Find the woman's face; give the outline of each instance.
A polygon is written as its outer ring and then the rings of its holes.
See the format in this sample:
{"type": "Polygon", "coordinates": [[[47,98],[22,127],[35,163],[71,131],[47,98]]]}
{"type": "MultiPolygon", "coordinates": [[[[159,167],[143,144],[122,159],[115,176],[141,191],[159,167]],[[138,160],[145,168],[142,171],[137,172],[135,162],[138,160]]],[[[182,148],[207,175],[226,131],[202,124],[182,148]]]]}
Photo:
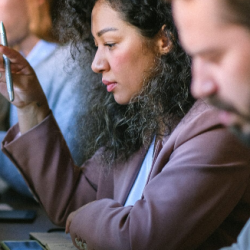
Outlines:
{"type": "Polygon", "coordinates": [[[157,40],[154,47],[149,49],[145,46],[145,38],[139,33],[137,29],[121,19],[120,14],[106,4],[104,0],[99,0],[95,5],[92,12],[92,33],[94,37],[95,43],[98,48],[92,64],[92,70],[97,73],[102,73],[102,81],[107,87],[107,92],[112,92],[117,103],[122,104],[128,104],[132,97],[139,93],[141,91],[143,84],[143,79],[148,76],[155,64],[157,40]]]}

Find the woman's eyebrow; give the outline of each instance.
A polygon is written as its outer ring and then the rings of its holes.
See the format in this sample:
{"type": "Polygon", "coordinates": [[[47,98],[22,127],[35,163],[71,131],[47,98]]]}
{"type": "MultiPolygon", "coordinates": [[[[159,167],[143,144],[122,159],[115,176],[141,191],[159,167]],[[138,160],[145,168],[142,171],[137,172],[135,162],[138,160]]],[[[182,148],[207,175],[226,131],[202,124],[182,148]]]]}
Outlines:
{"type": "Polygon", "coordinates": [[[99,37],[103,35],[105,33],[111,31],[116,31],[119,29],[112,27],[107,27],[109,28],[105,28],[98,32],[97,33],[98,38],[99,37]]]}

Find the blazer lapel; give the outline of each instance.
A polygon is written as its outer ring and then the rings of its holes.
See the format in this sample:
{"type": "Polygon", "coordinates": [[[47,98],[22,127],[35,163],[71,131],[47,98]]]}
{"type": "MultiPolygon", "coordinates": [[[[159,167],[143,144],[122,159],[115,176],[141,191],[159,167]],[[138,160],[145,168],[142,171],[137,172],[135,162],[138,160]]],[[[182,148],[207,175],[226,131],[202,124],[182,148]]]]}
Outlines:
{"type": "Polygon", "coordinates": [[[143,161],[147,151],[146,149],[142,148],[137,152],[129,158],[129,160],[125,163],[117,164],[116,168],[114,170],[114,178],[115,182],[114,183],[114,199],[120,203],[120,204],[124,205],[130,191],[132,187],[137,176],[143,161]]]}

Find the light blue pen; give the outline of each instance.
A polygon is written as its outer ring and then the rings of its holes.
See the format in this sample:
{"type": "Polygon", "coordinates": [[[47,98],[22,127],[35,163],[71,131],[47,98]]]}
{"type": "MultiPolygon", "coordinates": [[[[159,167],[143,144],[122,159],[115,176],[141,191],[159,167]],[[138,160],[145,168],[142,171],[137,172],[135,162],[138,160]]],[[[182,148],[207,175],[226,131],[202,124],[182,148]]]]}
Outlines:
{"type": "MultiPolygon", "coordinates": [[[[3,56],[5,68],[5,72],[6,78],[7,89],[10,101],[13,102],[14,100],[14,96],[13,85],[11,72],[10,65],[10,61],[4,54],[3,56]]],[[[9,46],[8,45],[5,28],[3,23],[1,20],[0,25],[0,30],[1,40],[1,44],[5,46],[9,46]]]]}

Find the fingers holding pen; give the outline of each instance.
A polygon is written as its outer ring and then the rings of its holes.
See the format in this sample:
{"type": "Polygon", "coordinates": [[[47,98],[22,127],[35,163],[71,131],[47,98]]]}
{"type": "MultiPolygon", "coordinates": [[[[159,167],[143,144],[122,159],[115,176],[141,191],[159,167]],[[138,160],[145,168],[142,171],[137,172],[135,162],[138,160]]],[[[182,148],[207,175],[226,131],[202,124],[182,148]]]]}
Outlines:
{"type": "Polygon", "coordinates": [[[5,82],[5,72],[0,70],[0,83],[3,82],[5,82]]]}
{"type": "Polygon", "coordinates": [[[12,49],[5,46],[0,45],[0,71],[2,75],[0,82],[0,92],[17,107],[19,123],[20,133],[25,133],[26,132],[44,120],[50,112],[49,106],[45,95],[39,82],[33,69],[22,55],[18,52],[12,49]],[[4,61],[6,64],[6,57],[3,61],[1,56],[4,55],[9,59],[8,64],[4,65],[4,61]],[[14,91],[10,90],[10,82],[12,82],[11,87],[14,91]],[[10,98],[12,97],[12,93],[15,98],[10,98]],[[10,74],[12,80],[10,81],[10,74]]]}
{"type": "Polygon", "coordinates": [[[11,63],[11,72],[14,73],[21,73],[26,75],[30,74],[34,74],[34,72],[32,68],[31,68],[29,64],[22,55],[13,49],[10,48],[2,45],[0,45],[0,67],[0,71],[4,70],[4,64],[3,55],[7,56],[9,59],[11,63]]]}
{"type": "Polygon", "coordinates": [[[7,75],[5,64],[4,66],[4,62],[3,55],[4,55],[9,59],[10,63],[10,65],[11,77],[13,81],[14,87],[17,91],[24,90],[28,92],[32,92],[34,88],[32,87],[37,87],[39,90],[40,86],[40,85],[37,79],[35,72],[23,56],[18,52],[12,49],[5,46],[0,45],[0,68],[1,76],[0,81],[1,83],[5,82],[6,84],[6,73],[7,75]],[[30,91],[27,90],[30,89],[30,91]]]}
{"type": "Polygon", "coordinates": [[[8,97],[7,94],[6,80],[4,68],[2,71],[2,67],[1,64],[2,66],[1,53],[0,55],[0,93],[6,97],[6,98],[8,97]],[[6,96],[5,94],[6,91],[6,96]]]}
{"type": "MultiPolygon", "coordinates": [[[[10,63],[10,59],[6,56],[6,54],[10,54],[7,56],[11,56],[14,59],[15,53],[14,56],[12,55],[11,54],[12,51],[10,49],[6,48],[3,46],[0,47],[0,48],[2,56],[1,55],[1,59],[0,72],[3,72],[3,70],[5,70],[4,72],[8,95],[9,95],[9,99],[12,103],[14,100],[13,84],[12,77],[12,72],[10,63]]],[[[5,79],[2,79],[1,87],[1,92],[6,98],[6,91],[4,87],[3,86],[3,80],[5,79]]],[[[1,73],[1,78],[2,78],[2,74],[4,73],[1,73]]]]}
{"type": "MultiPolygon", "coordinates": [[[[4,71],[4,66],[3,55],[0,51],[0,72],[4,71]]],[[[1,45],[0,44],[0,46],[1,46],[1,45]]]]}
{"type": "Polygon", "coordinates": [[[8,91],[9,93],[8,86],[6,89],[6,82],[8,75],[7,69],[4,64],[3,55],[5,55],[9,60],[10,64],[11,78],[13,83],[13,87],[15,95],[15,99],[12,103],[16,106],[20,108],[25,106],[33,102],[41,102],[42,98],[44,103],[46,99],[35,73],[33,69],[22,55],[18,52],[12,49],[2,45],[0,45],[0,68],[1,76],[0,83],[1,85],[0,90],[3,95],[9,100],[8,95],[8,91]]]}

